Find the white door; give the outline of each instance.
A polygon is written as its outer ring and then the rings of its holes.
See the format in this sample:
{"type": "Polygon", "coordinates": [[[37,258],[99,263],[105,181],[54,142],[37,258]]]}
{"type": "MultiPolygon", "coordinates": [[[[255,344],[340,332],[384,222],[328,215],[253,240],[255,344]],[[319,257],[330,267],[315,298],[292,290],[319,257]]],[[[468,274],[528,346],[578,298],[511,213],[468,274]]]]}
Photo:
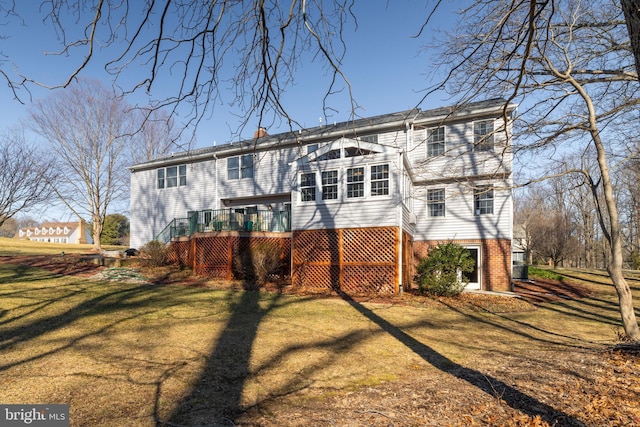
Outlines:
{"type": "Polygon", "coordinates": [[[478,246],[464,246],[469,252],[472,258],[475,262],[475,266],[472,272],[464,273],[464,276],[469,282],[465,288],[465,289],[470,290],[481,290],[481,273],[482,269],[481,260],[481,248],[478,246]]]}

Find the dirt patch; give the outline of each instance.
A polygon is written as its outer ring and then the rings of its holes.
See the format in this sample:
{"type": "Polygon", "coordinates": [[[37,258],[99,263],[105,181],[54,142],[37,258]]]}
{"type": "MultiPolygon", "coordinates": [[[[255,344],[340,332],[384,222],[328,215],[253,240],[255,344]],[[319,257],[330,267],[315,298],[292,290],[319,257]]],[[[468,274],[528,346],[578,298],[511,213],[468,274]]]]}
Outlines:
{"type": "Polygon", "coordinates": [[[95,264],[87,260],[88,257],[96,255],[94,254],[88,255],[76,254],[55,255],[57,256],[47,255],[17,256],[0,256],[0,263],[29,266],[44,269],[60,275],[71,275],[85,277],[90,277],[101,271],[104,267],[95,264]]]}

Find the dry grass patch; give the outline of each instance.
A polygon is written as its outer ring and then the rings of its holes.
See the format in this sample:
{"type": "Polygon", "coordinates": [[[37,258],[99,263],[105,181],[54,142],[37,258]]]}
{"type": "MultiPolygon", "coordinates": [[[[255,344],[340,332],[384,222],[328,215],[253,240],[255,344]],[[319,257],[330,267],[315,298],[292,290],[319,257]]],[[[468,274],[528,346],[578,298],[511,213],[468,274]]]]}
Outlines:
{"type": "Polygon", "coordinates": [[[618,405],[617,420],[632,423],[637,415],[632,378],[640,373],[636,360],[615,360],[603,345],[615,343],[615,322],[610,297],[543,304],[537,310],[515,311],[516,300],[504,304],[512,309],[500,310],[500,300],[469,295],[459,299],[418,299],[408,295],[379,302],[362,298],[323,298],[262,292],[210,289],[204,281],[192,286],[124,282],[72,276],[54,276],[42,269],[0,264],[0,384],[3,403],[70,403],[72,425],[111,426],[280,425],[510,425],[598,425],[610,416],[612,405],[618,405]]]}

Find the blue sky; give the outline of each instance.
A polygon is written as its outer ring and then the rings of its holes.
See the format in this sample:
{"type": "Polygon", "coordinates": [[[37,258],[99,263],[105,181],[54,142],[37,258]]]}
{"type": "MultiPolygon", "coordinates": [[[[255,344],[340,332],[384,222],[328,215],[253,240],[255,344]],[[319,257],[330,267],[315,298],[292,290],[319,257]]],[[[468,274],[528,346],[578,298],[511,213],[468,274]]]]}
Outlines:
{"type": "MultiPolygon", "coordinates": [[[[434,5],[434,1],[402,0],[357,0],[355,8],[357,19],[357,30],[351,21],[342,33],[348,48],[342,68],[352,86],[354,97],[361,108],[357,112],[359,116],[366,117],[406,110],[414,107],[424,95],[419,92],[435,82],[427,76],[433,58],[422,49],[435,30],[450,28],[455,24],[456,16],[453,12],[469,2],[460,0],[444,0],[427,31],[421,39],[414,38],[434,5]]],[[[59,38],[49,23],[45,23],[37,0],[15,3],[21,19],[6,15],[1,7],[5,3],[0,2],[0,68],[15,79],[14,69],[48,85],[61,84],[82,61],[82,57],[46,54],[60,50],[59,38]]],[[[318,126],[320,116],[324,122],[341,122],[350,119],[350,103],[346,92],[330,97],[330,106],[337,111],[327,118],[323,118],[322,101],[329,84],[325,69],[317,62],[307,61],[296,70],[295,84],[288,89],[282,100],[291,116],[304,127],[318,126]]],[[[196,142],[190,148],[199,148],[236,141],[232,137],[239,126],[238,111],[228,104],[234,96],[233,89],[222,89],[223,102],[217,104],[211,118],[200,123],[196,132],[196,142]]],[[[52,95],[53,91],[32,85],[30,95],[21,89],[19,95],[26,104],[17,102],[4,83],[0,88],[0,133],[28,121],[29,102],[52,95]]],[[[111,85],[111,76],[104,71],[104,63],[114,57],[97,51],[94,59],[80,75],[102,81],[107,86],[111,85]]],[[[71,221],[76,219],[64,206],[46,205],[40,211],[26,213],[32,217],[49,220],[71,221]]],[[[149,95],[158,98],[175,92],[175,83],[165,76],[149,95]]],[[[452,103],[446,97],[433,95],[421,106],[424,110],[452,103]]],[[[249,122],[240,138],[251,138],[258,124],[257,119],[249,122]]],[[[287,123],[268,124],[270,134],[288,131],[287,123]]],[[[148,100],[143,93],[127,100],[133,104],[146,104],[148,100]]],[[[124,76],[126,82],[140,81],[141,75],[133,70],[124,76]]],[[[28,140],[42,144],[37,135],[27,131],[28,140]]],[[[77,27],[68,27],[69,32],[83,30],[77,27]]]]}
{"type": "MultiPolygon", "coordinates": [[[[347,26],[344,34],[347,45],[347,54],[342,68],[351,83],[355,99],[362,108],[357,112],[364,117],[411,109],[423,97],[419,91],[434,83],[427,75],[432,58],[421,49],[431,36],[431,31],[453,26],[456,18],[452,11],[465,4],[461,1],[444,1],[428,31],[421,39],[414,38],[433,6],[433,2],[409,0],[370,0],[357,2],[355,11],[358,21],[357,31],[352,23],[347,26]]],[[[9,37],[0,41],[0,50],[7,58],[1,65],[4,72],[11,73],[15,64],[25,73],[51,84],[61,83],[79,63],[80,58],[43,55],[44,51],[55,51],[60,48],[50,26],[43,23],[41,14],[32,2],[24,2],[20,11],[26,26],[19,25],[16,19],[0,16],[0,33],[9,37]]],[[[318,126],[322,111],[322,99],[328,84],[325,71],[316,63],[308,62],[297,70],[296,84],[289,89],[283,99],[286,107],[296,120],[306,127],[318,126]]],[[[211,119],[201,123],[197,132],[197,148],[229,142],[239,122],[229,104],[218,104],[211,119]]],[[[3,112],[0,116],[0,129],[5,130],[18,124],[21,119],[26,119],[28,103],[24,106],[15,101],[4,86],[0,94],[0,104],[3,112]]],[[[331,97],[331,106],[337,110],[329,120],[339,122],[349,119],[350,105],[345,93],[331,97]]],[[[95,62],[80,75],[99,79],[109,85],[111,79],[102,69],[103,57],[97,56],[95,62]]],[[[421,108],[437,107],[449,103],[445,97],[431,96],[421,108]]],[[[172,92],[171,81],[155,87],[155,96],[172,92]]],[[[52,94],[49,90],[32,87],[32,95],[35,99],[52,94]]],[[[279,127],[277,123],[269,128],[270,134],[288,130],[285,124],[279,127]]],[[[250,138],[254,129],[251,123],[241,136],[250,138]]],[[[222,93],[227,103],[232,97],[232,92],[222,93]]],[[[131,73],[127,78],[134,80],[140,76],[131,73]]],[[[130,102],[143,102],[140,96],[130,102]]]]}

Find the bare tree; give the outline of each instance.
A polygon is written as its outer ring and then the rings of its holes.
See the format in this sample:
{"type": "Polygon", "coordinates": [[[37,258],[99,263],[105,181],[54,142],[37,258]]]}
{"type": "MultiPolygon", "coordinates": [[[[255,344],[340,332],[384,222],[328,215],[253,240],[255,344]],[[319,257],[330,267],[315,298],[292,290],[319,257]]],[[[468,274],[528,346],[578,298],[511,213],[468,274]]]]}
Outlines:
{"type": "MultiPolygon", "coordinates": [[[[44,21],[51,24],[61,40],[60,54],[77,60],[75,67],[71,67],[67,81],[50,83],[38,81],[27,75],[18,75],[12,86],[28,87],[32,84],[49,87],[66,87],[94,61],[98,50],[109,55],[104,68],[113,76],[114,84],[125,93],[140,92],[153,93],[156,86],[170,80],[175,89],[156,100],[152,108],[181,108],[183,118],[187,114],[185,126],[196,125],[211,114],[214,106],[221,103],[237,107],[242,112],[243,126],[257,118],[260,126],[268,127],[271,121],[285,119],[291,126],[294,122],[281,96],[293,83],[296,69],[303,63],[317,61],[327,66],[328,81],[325,99],[342,92],[352,101],[352,113],[356,109],[349,82],[340,68],[345,51],[342,35],[344,24],[355,19],[351,11],[354,0],[302,1],[209,1],[205,0],[136,2],[115,0],[78,1],[62,0],[49,0],[41,2],[40,11],[44,21]],[[130,71],[143,76],[137,81],[130,78],[130,71]]],[[[18,18],[22,5],[0,0],[18,18]]],[[[329,104],[324,103],[325,115],[331,111],[329,104]]]]}
{"type": "Polygon", "coordinates": [[[125,166],[128,161],[126,149],[132,142],[131,138],[133,126],[127,113],[129,107],[97,81],[80,79],[63,92],[56,92],[46,99],[35,103],[31,111],[33,129],[49,142],[52,155],[57,161],[57,167],[63,178],[52,188],[70,210],[80,217],[88,215],[92,224],[92,235],[94,242],[94,249],[101,250],[100,236],[108,209],[115,202],[126,199],[128,188],[128,173],[125,166]]]}
{"type": "Polygon", "coordinates": [[[441,66],[448,70],[447,87],[460,96],[463,102],[489,94],[519,101],[521,105],[514,124],[514,134],[523,136],[513,147],[517,155],[535,154],[535,159],[554,158],[558,150],[574,150],[586,154],[588,144],[592,146],[598,174],[591,174],[587,169],[570,171],[583,174],[597,202],[598,221],[610,249],[607,269],[618,294],[621,317],[626,335],[634,340],[640,340],[640,331],[635,315],[630,289],[622,274],[623,256],[620,223],[608,157],[620,147],[616,147],[615,128],[628,125],[632,117],[637,117],[639,83],[624,17],[619,3],[610,0],[592,1],[568,0],[517,2],[502,0],[477,0],[463,12],[459,33],[445,41],[441,66]]]}
{"type": "Polygon", "coordinates": [[[174,150],[179,148],[177,141],[179,137],[179,133],[175,128],[173,119],[165,111],[148,108],[135,108],[131,113],[139,127],[138,129],[134,129],[133,137],[133,143],[129,145],[130,151],[130,164],[136,164],[152,160],[162,156],[174,150]]]}
{"type": "Polygon", "coordinates": [[[0,226],[18,213],[23,213],[35,207],[52,199],[49,184],[56,181],[56,170],[53,166],[51,160],[32,147],[26,142],[23,134],[16,132],[0,137],[0,226]]]}

